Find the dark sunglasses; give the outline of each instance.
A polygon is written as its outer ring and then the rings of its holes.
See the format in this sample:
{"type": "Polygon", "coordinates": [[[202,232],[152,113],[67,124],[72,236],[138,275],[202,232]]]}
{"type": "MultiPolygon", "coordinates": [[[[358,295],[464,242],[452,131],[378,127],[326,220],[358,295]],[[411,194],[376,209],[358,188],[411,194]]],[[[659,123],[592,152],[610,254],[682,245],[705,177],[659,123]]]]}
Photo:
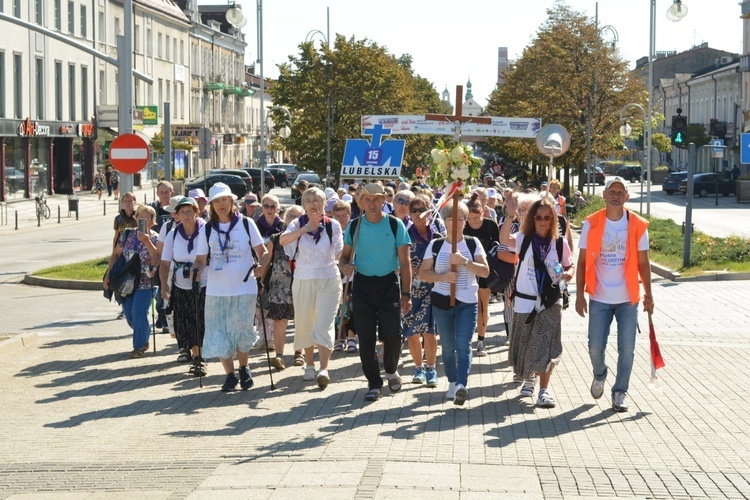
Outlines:
{"type": "Polygon", "coordinates": [[[535,221],[549,221],[553,218],[550,216],[541,216],[537,215],[533,217],[535,221]]]}
{"type": "Polygon", "coordinates": [[[411,208],[410,211],[410,213],[423,213],[427,211],[427,209],[425,208],[411,208]]]}
{"type": "Polygon", "coordinates": [[[410,204],[410,200],[407,200],[403,198],[397,198],[396,197],[395,202],[402,205],[408,205],[410,204]]]}
{"type": "Polygon", "coordinates": [[[263,208],[266,209],[275,209],[278,207],[275,205],[271,205],[263,204],[263,208]]]}

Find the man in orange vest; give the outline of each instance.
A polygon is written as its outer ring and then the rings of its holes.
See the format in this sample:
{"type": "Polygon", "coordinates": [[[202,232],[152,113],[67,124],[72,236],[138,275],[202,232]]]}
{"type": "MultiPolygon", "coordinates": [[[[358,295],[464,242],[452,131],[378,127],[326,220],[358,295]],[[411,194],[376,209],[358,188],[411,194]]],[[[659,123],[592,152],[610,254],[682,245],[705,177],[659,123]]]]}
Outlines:
{"type": "Polygon", "coordinates": [[[576,278],[576,312],[583,317],[589,311],[588,343],[594,378],[591,387],[591,394],[596,400],[602,396],[608,369],[605,358],[605,351],[613,317],[617,323],[617,341],[618,355],[616,379],[612,388],[612,408],[618,412],[628,411],[627,394],[633,365],[640,291],[639,276],[644,290],[643,300],[644,312],[653,313],[654,305],[651,289],[651,276],[649,256],[648,221],[623,207],[629,198],[627,183],[621,177],[615,177],[606,183],[603,196],[607,207],[588,217],[583,225],[579,245],[580,250],[576,278]],[[588,305],[583,291],[589,294],[590,301],[588,305]]]}

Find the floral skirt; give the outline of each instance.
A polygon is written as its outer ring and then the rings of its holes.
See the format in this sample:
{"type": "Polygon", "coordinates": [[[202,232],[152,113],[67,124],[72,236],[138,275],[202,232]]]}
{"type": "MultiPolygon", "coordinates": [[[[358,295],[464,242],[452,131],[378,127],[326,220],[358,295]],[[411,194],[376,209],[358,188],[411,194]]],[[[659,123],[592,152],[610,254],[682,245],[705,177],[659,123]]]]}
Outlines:
{"type": "Polygon", "coordinates": [[[254,321],[256,302],[256,294],[250,295],[228,296],[227,297],[207,296],[205,304],[205,333],[203,349],[203,358],[217,358],[232,359],[238,351],[248,353],[258,337],[254,328],[254,321]]]}

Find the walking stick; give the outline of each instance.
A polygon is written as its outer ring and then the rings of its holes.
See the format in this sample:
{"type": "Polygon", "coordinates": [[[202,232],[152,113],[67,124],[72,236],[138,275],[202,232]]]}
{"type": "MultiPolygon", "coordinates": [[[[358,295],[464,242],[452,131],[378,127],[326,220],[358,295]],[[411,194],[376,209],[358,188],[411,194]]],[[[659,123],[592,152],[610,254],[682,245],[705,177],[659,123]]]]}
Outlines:
{"type": "Polygon", "coordinates": [[[156,340],[155,321],[154,308],[155,310],[154,297],[154,293],[153,276],[150,280],[150,291],[152,300],[151,305],[152,326],[153,348],[154,354],[156,351],[156,340]]]}
{"type": "Polygon", "coordinates": [[[203,378],[202,368],[201,364],[204,362],[202,356],[202,342],[198,342],[199,331],[198,330],[200,322],[199,320],[200,308],[200,297],[201,289],[200,282],[197,281],[197,272],[193,271],[192,276],[192,290],[194,295],[195,311],[196,339],[198,347],[198,356],[199,360],[198,364],[194,365],[194,368],[198,370],[199,374],[199,387],[203,388],[202,378],[203,378]]]}
{"type": "Polygon", "coordinates": [[[267,331],[265,323],[265,316],[262,304],[262,291],[263,289],[261,279],[257,277],[258,297],[257,302],[257,306],[260,310],[261,315],[262,327],[265,343],[265,348],[267,357],[267,361],[271,386],[271,390],[275,390],[275,387],[273,379],[271,362],[270,361],[270,353],[268,347],[268,342],[267,331]]]}
{"type": "MultiPolygon", "coordinates": [[[[344,320],[345,314],[348,308],[348,289],[353,277],[351,277],[345,282],[342,297],[343,302],[339,318],[339,330],[337,339],[343,339],[344,320]]],[[[363,221],[359,220],[352,242],[352,250],[349,262],[353,264],[360,229],[363,221]]],[[[360,215],[360,219],[361,219],[362,215],[360,215]]]]}

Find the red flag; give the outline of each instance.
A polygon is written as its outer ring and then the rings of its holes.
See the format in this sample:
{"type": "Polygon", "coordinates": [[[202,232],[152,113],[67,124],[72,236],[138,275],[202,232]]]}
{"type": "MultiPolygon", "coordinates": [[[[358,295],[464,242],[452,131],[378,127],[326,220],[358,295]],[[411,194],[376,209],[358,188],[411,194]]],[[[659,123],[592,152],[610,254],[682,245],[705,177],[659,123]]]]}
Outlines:
{"type": "Polygon", "coordinates": [[[655,370],[662,368],[666,365],[662,357],[659,346],[657,341],[654,327],[651,314],[648,314],[649,326],[650,350],[651,355],[652,371],[652,376],[655,376],[655,370]]]}

